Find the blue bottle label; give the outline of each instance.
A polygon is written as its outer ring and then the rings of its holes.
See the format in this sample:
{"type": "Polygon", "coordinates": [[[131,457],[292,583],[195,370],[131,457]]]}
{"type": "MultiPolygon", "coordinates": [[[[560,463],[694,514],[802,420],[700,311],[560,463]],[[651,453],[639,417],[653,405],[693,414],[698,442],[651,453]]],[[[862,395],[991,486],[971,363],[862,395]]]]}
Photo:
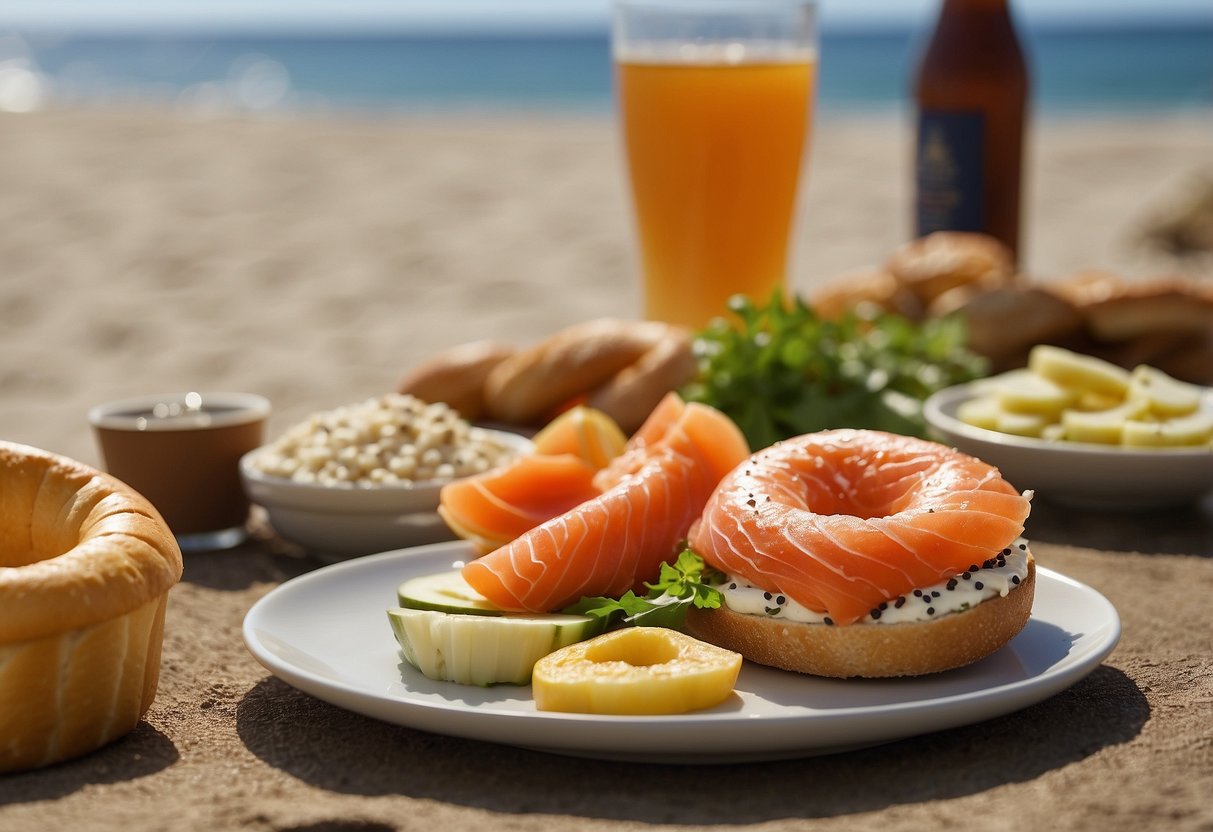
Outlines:
{"type": "Polygon", "coordinates": [[[923,110],[919,115],[916,160],[916,215],[917,237],[941,230],[985,231],[983,172],[985,133],[985,116],[980,112],[923,110]]]}

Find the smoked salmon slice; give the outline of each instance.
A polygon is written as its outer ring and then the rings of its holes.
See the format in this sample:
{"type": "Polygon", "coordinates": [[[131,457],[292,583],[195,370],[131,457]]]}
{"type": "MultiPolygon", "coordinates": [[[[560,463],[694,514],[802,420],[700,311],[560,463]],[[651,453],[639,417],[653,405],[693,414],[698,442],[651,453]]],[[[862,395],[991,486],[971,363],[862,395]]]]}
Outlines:
{"type": "Polygon", "coordinates": [[[689,535],[689,545],[709,564],[730,575],[782,593],[840,625],[850,624],[902,595],[946,579],[989,560],[1020,536],[1030,509],[1030,495],[1020,495],[992,466],[937,443],[874,431],[834,430],[793,438],[752,455],[719,483],[689,535]]]}
{"type": "Polygon", "coordinates": [[[702,404],[685,404],[676,396],[663,402],[650,418],[661,422],[642,426],[619,461],[600,472],[595,481],[603,492],[462,568],[463,579],[495,605],[507,611],[547,612],[564,608],[585,596],[617,596],[657,577],[660,563],[670,560],[720,479],[750,452],[743,436],[728,416],[702,404]]]}
{"type": "Polygon", "coordinates": [[[480,553],[492,551],[542,523],[599,494],[601,490],[593,483],[597,468],[573,454],[537,454],[520,457],[499,468],[444,485],[440,493],[439,515],[459,537],[470,540],[480,553]]]}
{"type": "Polygon", "coordinates": [[[627,438],[608,415],[579,405],[562,414],[534,437],[534,452],[488,472],[449,483],[440,492],[439,514],[456,535],[472,542],[480,555],[490,552],[538,525],[599,494],[602,489],[593,482],[596,472],[626,450],[627,438]]]}

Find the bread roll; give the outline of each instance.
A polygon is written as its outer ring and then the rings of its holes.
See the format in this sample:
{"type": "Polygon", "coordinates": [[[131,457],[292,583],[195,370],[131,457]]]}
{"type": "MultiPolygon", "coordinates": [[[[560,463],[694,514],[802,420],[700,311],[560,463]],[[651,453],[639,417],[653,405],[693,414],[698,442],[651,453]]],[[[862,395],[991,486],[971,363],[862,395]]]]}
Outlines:
{"type": "Polygon", "coordinates": [[[1213,295],[1190,282],[1178,279],[1158,279],[1139,283],[1127,283],[1119,290],[1102,300],[1079,307],[1091,335],[1100,341],[1119,341],[1157,333],[1202,333],[1213,330],[1213,295]]]}
{"type": "Polygon", "coordinates": [[[1190,336],[1175,344],[1169,349],[1156,356],[1150,361],[1146,362],[1175,378],[1194,384],[1213,386],[1213,329],[1206,333],[1190,336]]]}
{"type": "Polygon", "coordinates": [[[959,313],[966,320],[969,347],[990,360],[994,372],[1025,365],[1029,349],[1038,344],[1068,344],[1083,331],[1083,320],[1073,306],[1043,289],[1005,287],[973,293],[968,286],[950,289],[934,301],[929,310],[933,317],[959,313]]]}
{"type": "Polygon", "coordinates": [[[945,292],[959,286],[970,286],[991,289],[1014,284],[1016,273],[1013,257],[1005,246],[993,238],[981,234],[961,232],[937,232],[905,244],[889,258],[885,267],[901,285],[915,293],[924,304],[929,304],[945,292]]]}
{"type": "Polygon", "coordinates": [[[1075,348],[1128,368],[1143,364],[1153,365],[1176,378],[1196,384],[1213,384],[1213,285],[1181,276],[1167,276],[1141,280],[1129,280],[1108,272],[1084,271],[1041,286],[1047,291],[1073,305],[1081,318],[1088,343],[1075,348]]]}
{"type": "MultiPolygon", "coordinates": [[[[557,408],[580,397],[589,398],[653,350],[669,349],[689,354],[689,339],[684,330],[656,321],[637,322],[612,319],[597,319],[565,329],[528,349],[520,351],[493,369],[486,382],[485,395],[490,417],[505,422],[526,424],[550,417],[557,408]]],[[[626,414],[610,413],[625,431],[639,425],[626,414]]],[[[656,371],[671,366],[655,355],[648,369],[656,371]]],[[[633,390],[643,390],[638,383],[643,374],[638,371],[636,377],[622,385],[633,390]]],[[[686,381],[687,377],[666,388],[663,393],[686,381]]],[[[690,365],[682,360],[676,365],[685,369],[690,365]]],[[[611,396],[604,396],[599,403],[604,405],[611,396]]]]}
{"type": "Polygon", "coordinates": [[[150,705],[156,691],[167,593],[182,575],[182,556],[174,538],[152,505],[121,482],[74,461],[22,445],[0,442],[0,740],[0,772],[43,766],[93,750],[132,729],[150,705]]]}
{"type": "Polygon", "coordinates": [[[485,383],[492,370],[515,353],[517,349],[511,345],[490,341],[478,341],[458,346],[441,353],[416,366],[402,378],[398,385],[398,393],[412,395],[426,402],[442,402],[458,411],[465,420],[475,421],[485,413],[485,383]]]}
{"type": "Polygon", "coordinates": [[[624,432],[629,434],[638,429],[666,395],[686,383],[696,373],[690,333],[671,327],[668,335],[631,365],[627,366],[589,394],[587,404],[609,415],[624,432]]]}
{"type": "Polygon", "coordinates": [[[809,293],[809,305],[820,318],[835,321],[862,304],[871,304],[886,312],[896,313],[911,319],[917,319],[922,316],[923,306],[917,295],[899,283],[891,273],[883,269],[876,269],[846,273],[840,275],[809,293]]]}

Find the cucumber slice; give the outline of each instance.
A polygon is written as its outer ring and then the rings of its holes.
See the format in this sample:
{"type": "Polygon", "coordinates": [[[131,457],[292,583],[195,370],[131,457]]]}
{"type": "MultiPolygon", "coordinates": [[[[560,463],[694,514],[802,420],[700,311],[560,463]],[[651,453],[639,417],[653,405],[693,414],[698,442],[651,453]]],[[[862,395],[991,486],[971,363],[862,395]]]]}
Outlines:
{"type": "Polygon", "coordinates": [[[387,611],[392,628],[406,661],[430,679],[484,686],[500,683],[529,685],[535,662],[557,649],[599,634],[605,626],[605,620],[599,617],[557,614],[537,615],[468,615],[404,608],[394,608],[387,611]]]}
{"type": "Polygon", "coordinates": [[[463,579],[459,570],[410,579],[400,584],[397,590],[397,598],[401,607],[423,610],[433,610],[441,612],[490,616],[501,616],[503,612],[482,596],[463,579]]]}

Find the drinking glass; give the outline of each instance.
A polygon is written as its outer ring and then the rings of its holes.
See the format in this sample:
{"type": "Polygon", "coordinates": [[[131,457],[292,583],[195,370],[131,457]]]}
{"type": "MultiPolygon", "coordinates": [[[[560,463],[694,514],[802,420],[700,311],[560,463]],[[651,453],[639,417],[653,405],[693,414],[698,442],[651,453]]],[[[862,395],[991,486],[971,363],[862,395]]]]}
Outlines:
{"type": "Polygon", "coordinates": [[[612,43],[618,101],[642,262],[645,317],[699,328],[726,311],[726,300],[737,292],[762,302],[786,282],[790,236],[810,125],[817,64],[816,3],[811,0],[616,0],[612,43]]]}

